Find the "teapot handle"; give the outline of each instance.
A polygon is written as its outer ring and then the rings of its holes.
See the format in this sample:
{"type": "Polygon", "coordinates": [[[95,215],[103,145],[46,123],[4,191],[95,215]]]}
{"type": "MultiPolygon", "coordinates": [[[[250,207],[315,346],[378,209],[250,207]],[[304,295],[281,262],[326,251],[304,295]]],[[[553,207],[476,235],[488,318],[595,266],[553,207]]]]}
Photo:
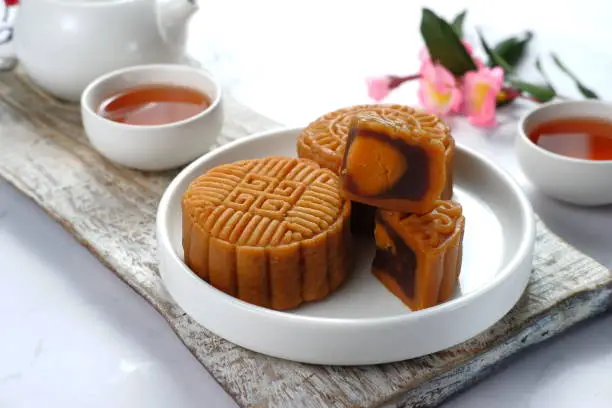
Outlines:
{"type": "Polygon", "coordinates": [[[14,16],[13,9],[19,5],[18,0],[4,0],[4,12],[0,22],[0,71],[11,70],[16,65],[17,61],[12,42],[14,30],[12,22],[14,16]]]}

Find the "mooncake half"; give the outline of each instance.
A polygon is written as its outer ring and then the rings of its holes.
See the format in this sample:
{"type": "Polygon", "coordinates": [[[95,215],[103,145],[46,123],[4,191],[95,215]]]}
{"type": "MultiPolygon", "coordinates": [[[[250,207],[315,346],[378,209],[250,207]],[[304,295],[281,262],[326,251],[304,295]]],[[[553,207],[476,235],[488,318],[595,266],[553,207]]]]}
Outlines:
{"type": "Polygon", "coordinates": [[[398,119],[424,129],[428,129],[432,135],[438,134],[440,138],[449,139],[447,143],[452,139],[449,128],[438,117],[421,110],[398,104],[364,104],[347,107],[330,112],[312,121],[299,135],[297,143],[297,150],[299,157],[311,159],[323,167],[339,172],[344,154],[347,139],[352,121],[355,116],[364,113],[388,119],[398,119]]]}
{"type": "Polygon", "coordinates": [[[419,120],[385,118],[375,114],[360,113],[352,119],[341,169],[341,187],[344,195],[347,199],[387,210],[423,214],[432,210],[436,201],[445,197],[445,189],[452,189],[452,158],[454,151],[454,141],[445,134],[422,124],[419,120]]]}
{"type": "Polygon", "coordinates": [[[446,301],[452,296],[456,288],[461,268],[465,221],[460,204],[454,201],[439,200],[432,211],[424,215],[406,214],[381,210],[377,210],[375,233],[376,251],[372,266],[373,273],[396,297],[413,310],[425,309],[446,301]]]}
{"type": "MultiPolygon", "coordinates": [[[[396,104],[365,104],[346,107],[328,113],[314,120],[300,133],[297,143],[297,151],[299,157],[310,159],[322,166],[339,173],[340,171],[350,127],[355,116],[365,113],[383,118],[401,120],[429,130],[429,134],[442,139],[447,147],[446,159],[447,163],[446,180],[446,185],[441,197],[443,199],[451,199],[453,194],[453,181],[452,177],[453,159],[455,144],[448,127],[436,116],[408,106],[396,104]]],[[[360,234],[371,234],[374,227],[374,216],[375,208],[366,204],[354,202],[352,206],[352,222],[353,231],[360,234]]]]}
{"type": "Polygon", "coordinates": [[[221,291],[255,305],[281,310],[293,308],[306,301],[313,301],[325,298],[344,282],[350,269],[350,202],[341,198],[338,175],[310,160],[284,157],[270,157],[232,163],[213,168],[192,182],[182,200],[184,258],[187,265],[199,276],[221,291]]]}

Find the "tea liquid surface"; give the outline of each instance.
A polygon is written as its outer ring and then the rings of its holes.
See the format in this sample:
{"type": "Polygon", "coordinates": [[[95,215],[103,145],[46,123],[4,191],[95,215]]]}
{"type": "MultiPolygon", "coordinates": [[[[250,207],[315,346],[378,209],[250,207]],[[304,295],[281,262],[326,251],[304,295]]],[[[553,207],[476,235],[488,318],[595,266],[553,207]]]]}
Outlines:
{"type": "Polygon", "coordinates": [[[191,88],[168,85],[152,85],[128,89],[113,95],[105,100],[99,107],[98,114],[106,118],[117,122],[135,125],[162,125],[181,121],[197,115],[208,108],[211,104],[210,98],[205,94],[191,88]]]}
{"type": "Polygon", "coordinates": [[[608,121],[594,118],[583,118],[577,117],[553,120],[539,124],[528,135],[531,140],[539,146],[554,153],[574,158],[590,160],[612,160],[612,121],[608,121]]]}

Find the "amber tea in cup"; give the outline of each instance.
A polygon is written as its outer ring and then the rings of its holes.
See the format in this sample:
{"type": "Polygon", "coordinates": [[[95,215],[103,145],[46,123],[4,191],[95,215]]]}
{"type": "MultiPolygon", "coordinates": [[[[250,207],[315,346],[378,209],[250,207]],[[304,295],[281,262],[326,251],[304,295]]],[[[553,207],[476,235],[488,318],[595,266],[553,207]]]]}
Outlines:
{"type": "Polygon", "coordinates": [[[199,114],[207,109],[211,104],[211,99],[205,94],[192,88],[172,85],[149,85],[127,89],[112,95],[102,102],[98,110],[98,115],[116,122],[134,125],[161,125],[179,122],[199,114]]]}
{"type": "Polygon", "coordinates": [[[595,118],[583,117],[574,117],[551,120],[536,125],[528,134],[529,139],[539,146],[551,152],[568,157],[587,160],[612,160],[612,121],[595,118]]]}

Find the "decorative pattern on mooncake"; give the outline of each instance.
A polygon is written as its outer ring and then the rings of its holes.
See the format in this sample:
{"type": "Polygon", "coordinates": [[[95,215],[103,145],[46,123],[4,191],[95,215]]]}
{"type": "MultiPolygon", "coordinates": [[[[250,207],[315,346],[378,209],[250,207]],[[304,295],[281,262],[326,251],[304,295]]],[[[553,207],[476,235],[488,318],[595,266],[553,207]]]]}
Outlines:
{"type": "Polygon", "coordinates": [[[406,214],[381,210],[377,211],[375,232],[376,252],[372,268],[374,275],[396,296],[405,304],[413,310],[418,310],[434,306],[449,299],[454,293],[461,269],[462,253],[462,245],[465,221],[460,204],[454,201],[437,200],[433,210],[425,215],[406,214]]]}
{"type": "Polygon", "coordinates": [[[444,196],[444,191],[449,185],[447,163],[451,161],[455,143],[438,132],[433,132],[416,120],[409,121],[382,117],[365,112],[354,117],[351,124],[341,170],[341,186],[344,196],[348,199],[387,210],[422,214],[432,210],[435,202],[444,196]]]}
{"type": "Polygon", "coordinates": [[[339,177],[334,173],[309,160],[283,157],[270,157],[237,162],[213,168],[192,182],[183,198],[183,246],[186,264],[199,276],[220,290],[249,303],[278,310],[294,308],[303,302],[322,299],[339,287],[345,279],[349,270],[350,232],[350,203],[342,198],[339,191],[339,177]]]}

